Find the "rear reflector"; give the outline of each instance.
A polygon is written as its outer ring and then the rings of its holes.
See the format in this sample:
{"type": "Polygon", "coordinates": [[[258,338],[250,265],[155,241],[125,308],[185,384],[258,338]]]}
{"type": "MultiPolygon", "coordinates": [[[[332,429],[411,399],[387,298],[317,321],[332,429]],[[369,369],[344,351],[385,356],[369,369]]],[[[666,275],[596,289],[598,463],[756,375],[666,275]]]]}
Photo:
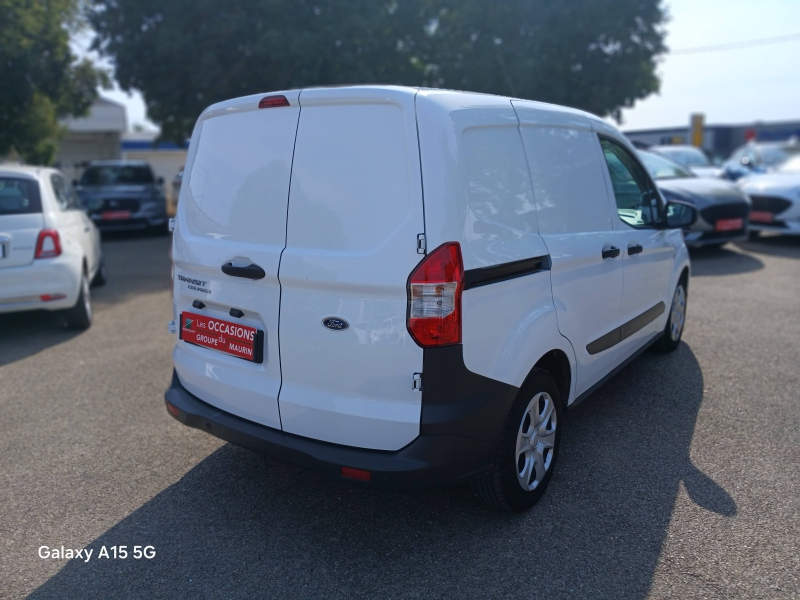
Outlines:
{"type": "Polygon", "coordinates": [[[408,312],[407,329],[417,344],[424,348],[449,345],[461,343],[461,298],[464,276],[459,242],[449,242],[440,246],[428,255],[416,268],[409,277],[408,286],[408,312]]]}
{"type": "Polygon", "coordinates": [[[67,295],[61,294],[44,294],[40,296],[40,301],[46,302],[60,300],[65,299],[67,295]]]}
{"type": "Polygon", "coordinates": [[[178,417],[180,416],[180,410],[169,402],[167,402],[167,408],[170,413],[175,416],[178,417]]]}
{"type": "Polygon", "coordinates": [[[369,471],[347,467],[342,466],[341,469],[341,473],[343,477],[349,478],[362,481],[371,481],[371,474],[369,471]]]}
{"type": "Polygon", "coordinates": [[[290,104],[286,97],[282,95],[276,95],[274,96],[268,96],[261,99],[258,106],[259,109],[277,107],[285,107],[290,106],[290,104]]]}
{"type": "Polygon", "coordinates": [[[60,242],[60,237],[58,231],[54,229],[45,229],[39,232],[36,244],[35,253],[35,259],[50,258],[59,256],[62,252],[60,242]]]}

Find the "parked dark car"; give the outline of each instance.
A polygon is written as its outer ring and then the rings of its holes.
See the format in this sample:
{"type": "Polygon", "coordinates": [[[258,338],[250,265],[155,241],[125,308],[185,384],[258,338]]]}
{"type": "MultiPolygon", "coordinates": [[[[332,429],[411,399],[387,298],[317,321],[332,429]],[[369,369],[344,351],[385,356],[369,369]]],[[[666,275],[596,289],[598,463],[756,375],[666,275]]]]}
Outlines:
{"type": "Polygon", "coordinates": [[[163,189],[164,178],[156,178],[149,164],[143,161],[117,161],[94,161],[88,165],[81,178],[76,184],[76,190],[92,219],[101,231],[148,229],[159,231],[166,231],[167,225],[166,202],[163,189]]]}
{"type": "Polygon", "coordinates": [[[665,199],[670,202],[676,200],[690,203],[696,207],[698,214],[696,222],[689,228],[684,230],[684,238],[687,246],[720,245],[730,241],[747,239],[751,204],[749,197],[734,184],[723,179],[703,178],[699,177],[683,166],[657,153],[640,150],[638,153],[645,167],[655,181],[665,199]]]}

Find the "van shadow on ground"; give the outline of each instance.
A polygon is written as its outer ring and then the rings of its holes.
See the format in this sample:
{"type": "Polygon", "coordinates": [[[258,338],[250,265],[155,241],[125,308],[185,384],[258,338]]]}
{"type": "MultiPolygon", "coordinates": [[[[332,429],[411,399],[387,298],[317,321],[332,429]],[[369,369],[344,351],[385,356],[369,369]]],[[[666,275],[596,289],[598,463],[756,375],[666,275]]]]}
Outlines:
{"type": "Polygon", "coordinates": [[[732,497],[690,463],[689,450],[703,391],[703,376],[692,350],[684,343],[672,355],[645,354],[591,398],[565,416],[565,433],[558,469],[543,500],[528,513],[510,516],[478,505],[466,486],[430,493],[380,493],[338,483],[228,445],[209,456],[186,475],[91,543],[96,557],[102,545],[154,545],[157,555],[151,560],[93,560],[88,563],[72,561],[30,596],[34,598],[75,597],[203,597],[409,597],[422,598],[485,597],[552,598],[599,597],[644,598],[652,579],[681,481],[694,501],[710,511],[729,518],[737,513],[732,497]]]}

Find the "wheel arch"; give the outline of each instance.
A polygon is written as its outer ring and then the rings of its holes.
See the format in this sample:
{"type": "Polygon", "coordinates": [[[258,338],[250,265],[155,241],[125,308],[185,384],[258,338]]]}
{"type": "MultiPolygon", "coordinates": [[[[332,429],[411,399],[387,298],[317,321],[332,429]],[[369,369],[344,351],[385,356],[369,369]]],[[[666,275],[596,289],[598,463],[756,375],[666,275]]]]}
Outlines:
{"type": "Polygon", "coordinates": [[[569,401],[573,380],[572,368],[567,354],[562,349],[552,349],[539,358],[526,377],[521,389],[525,387],[533,377],[537,370],[545,370],[555,381],[561,396],[561,407],[566,410],[569,401]]]}

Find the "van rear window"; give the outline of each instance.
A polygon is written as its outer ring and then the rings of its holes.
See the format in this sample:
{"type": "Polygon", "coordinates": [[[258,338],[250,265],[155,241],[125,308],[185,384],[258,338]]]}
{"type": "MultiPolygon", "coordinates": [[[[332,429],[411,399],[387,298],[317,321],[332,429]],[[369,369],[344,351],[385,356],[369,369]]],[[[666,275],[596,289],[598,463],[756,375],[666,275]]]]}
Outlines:
{"type": "Polygon", "coordinates": [[[25,178],[0,177],[0,216],[7,215],[38,213],[42,212],[39,185],[37,181],[25,178]]]}

